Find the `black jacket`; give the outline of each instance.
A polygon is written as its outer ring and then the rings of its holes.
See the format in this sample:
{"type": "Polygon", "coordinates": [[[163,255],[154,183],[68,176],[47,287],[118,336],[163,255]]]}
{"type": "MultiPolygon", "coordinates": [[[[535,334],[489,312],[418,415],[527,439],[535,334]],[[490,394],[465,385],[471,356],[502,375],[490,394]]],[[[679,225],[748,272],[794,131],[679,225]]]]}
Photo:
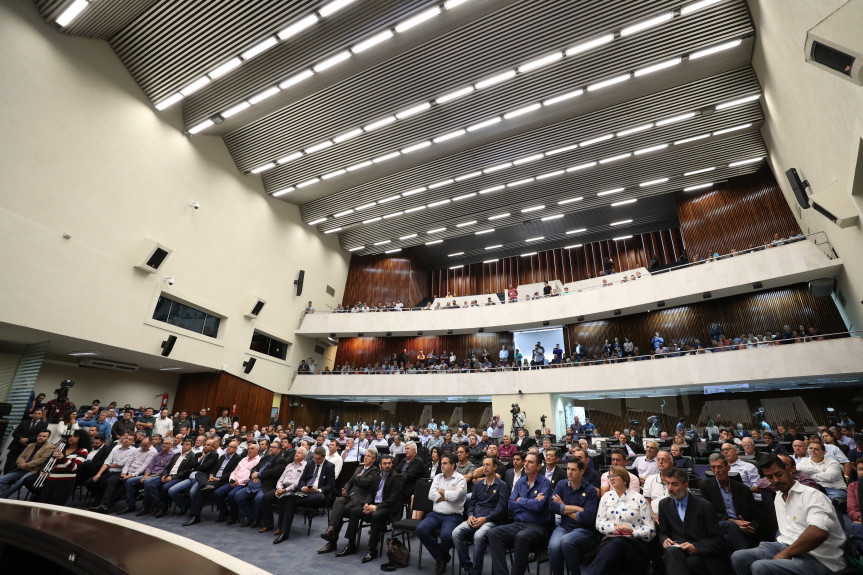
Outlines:
{"type": "Polygon", "coordinates": [[[713,510],[709,502],[697,496],[689,494],[684,518],[681,522],[674,500],[668,496],[659,502],[659,540],[660,546],[667,539],[671,539],[677,543],[690,542],[697,548],[698,555],[704,557],[708,573],[713,574],[726,573],[727,563],[727,550],[718,524],[712,512],[713,510]]]}
{"type": "MultiPolygon", "coordinates": [[[[520,446],[516,445],[518,451],[527,452],[528,449],[537,444],[533,438],[525,436],[525,437],[520,446]]],[[[517,443],[517,440],[512,443],[515,444],[517,443]]]]}
{"type": "Polygon", "coordinates": [[[406,460],[399,466],[398,473],[404,477],[403,494],[403,499],[408,500],[413,493],[417,479],[428,476],[429,470],[420,458],[417,456],[409,462],[406,460]]]}
{"type": "Polygon", "coordinates": [[[373,466],[361,476],[364,467],[361,466],[356,469],[352,478],[345,484],[343,488],[351,498],[353,503],[361,505],[367,502],[368,494],[374,495],[374,490],[378,485],[380,472],[378,467],[373,466]]]}
{"type": "Polygon", "coordinates": [[[44,421],[38,421],[34,424],[32,420],[22,421],[12,432],[13,441],[9,446],[9,450],[13,452],[13,447],[21,452],[31,443],[35,443],[40,432],[47,429],[48,424],[44,421]],[[27,438],[27,445],[20,444],[19,440],[23,438],[27,438]]]}
{"type": "MultiPolygon", "coordinates": [[[[317,479],[318,483],[318,490],[328,497],[332,493],[335,482],[335,467],[333,463],[325,459],[321,465],[320,472],[320,477],[317,479]]],[[[297,487],[298,491],[312,483],[312,477],[316,468],[314,460],[307,463],[299,480],[297,487]]]]}
{"type": "MultiPolygon", "coordinates": [[[[395,521],[401,518],[403,503],[402,495],[404,491],[405,481],[405,477],[391,470],[386,480],[383,490],[381,503],[377,503],[379,511],[385,511],[389,513],[391,521],[395,521]]],[[[371,491],[370,489],[366,503],[370,504],[374,504],[375,495],[380,487],[381,476],[379,473],[371,491]]]]}
{"type": "Polygon", "coordinates": [[[96,470],[100,469],[103,464],[112,450],[117,444],[117,442],[108,440],[98,451],[96,455],[91,460],[96,470]]]}
{"type": "MultiPolygon", "coordinates": [[[[757,512],[754,497],[749,487],[742,483],[734,480],[729,480],[732,502],[739,518],[748,521],[757,529],[757,512]]],[[[700,483],[701,496],[713,505],[717,520],[729,519],[721,493],[718,481],[714,478],[707,478],[700,483]]]]}
{"type": "Polygon", "coordinates": [[[289,461],[280,454],[274,457],[276,458],[269,457],[258,464],[253,470],[258,471],[262,489],[265,492],[276,489],[276,485],[287,465],[289,461]],[[270,461],[264,470],[260,472],[260,469],[266,461],[270,461]]]}
{"type": "MultiPolygon", "coordinates": [[[[222,474],[219,479],[218,486],[224,485],[228,483],[231,474],[238,464],[243,458],[237,451],[231,457],[224,469],[222,474]]],[[[207,476],[216,474],[227,456],[227,453],[219,457],[209,470],[203,470],[204,465],[200,465],[201,469],[196,469],[194,470],[204,472],[207,476]]],[[[208,454],[208,457],[218,454],[215,451],[208,454]]]]}
{"type": "MultiPolygon", "coordinates": [[[[556,486],[559,481],[566,480],[566,470],[560,467],[556,466],[550,479],[552,487],[551,488],[551,492],[553,493],[556,486]]],[[[545,475],[547,468],[544,464],[539,472],[545,475]]]]}

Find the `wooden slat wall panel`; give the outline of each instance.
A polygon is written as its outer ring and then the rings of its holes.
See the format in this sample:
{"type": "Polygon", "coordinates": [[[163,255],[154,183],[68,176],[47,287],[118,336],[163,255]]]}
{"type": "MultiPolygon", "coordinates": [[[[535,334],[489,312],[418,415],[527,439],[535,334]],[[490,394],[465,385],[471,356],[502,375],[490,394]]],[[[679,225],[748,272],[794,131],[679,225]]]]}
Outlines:
{"type": "Polygon", "coordinates": [[[739,250],[769,242],[775,232],[785,237],[801,232],[799,226],[772,173],[766,166],[754,174],[735,178],[733,188],[726,183],[719,183],[711,191],[690,197],[682,192],[678,193],[678,211],[682,234],[689,256],[699,254],[703,257],[716,252],[723,254],[735,249],[739,250]]]}
{"type": "Polygon", "coordinates": [[[775,332],[787,323],[795,330],[800,323],[806,327],[814,326],[822,333],[845,332],[845,326],[833,300],[828,297],[810,296],[804,283],[796,286],[713,300],[706,300],[696,304],[656,310],[652,312],[578,324],[567,326],[567,353],[579,342],[586,346],[589,357],[602,354],[601,348],[606,339],[629,337],[644,355],[648,353],[654,332],[658,331],[667,342],[691,343],[697,337],[705,347],[709,343],[708,326],[714,322],[719,322],[728,338],[751,332],[760,335],[767,329],[775,332]]]}
{"type": "Polygon", "coordinates": [[[353,304],[360,301],[365,303],[392,302],[399,299],[407,306],[414,306],[424,297],[429,281],[429,273],[413,254],[406,252],[406,254],[357,256],[352,257],[345,288],[344,304],[353,304]]]}
{"type": "Polygon", "coordinates": [[[233,404],[237,402],[237,413],[241,425],[263,425],[268,423],[273,400],[273,392],[225,372],[181,374],[173,407],[174,411],[186,411],[190,413],[198,413],[202,407],[209,409],[213,422],[219,415],[219,409],[223,407],[230,409],[233,404]]]}
{"type": "Polygon", "coordinates": [[[502,344],[512,349],[513,335],[507,332],[498,333],[479,333],[466,335],[398,337],[379,337],[343,338],[339,340],[335,361],[336,366],[347,362],[362,367],[370,363],[374,364],[390,358],[393,353],[400,353],[405,348],[414,359],[421,349],[426,355],[435,349],[439,355],[445,350],[449,352],[454,349],[459,362],[468,357],[471,350],[479,352],[485,349],[496,358],[502,344]]]}
{"type": "Polygon", "coordinates": [[[662,264],[674,262],[682,249],[683,241],[680,230],[675,228],[633,236],[629,239],[616,241],[606,240],[589,243],[580,248],[547,250],[528,257],[514,256],[486,264],[476,262],[454,270],[446,268],[431,271],[431,294],[425,294],[440,298],[452,293],[455,297],[475,294],[504,292],[510,284],[517,285],[557,279],[565,283],[598,277],[602,269],[602,260],[610,255],[615,263],[615,271],[622,271],[648,266],[651,256],[655,253],[662,264]]]}

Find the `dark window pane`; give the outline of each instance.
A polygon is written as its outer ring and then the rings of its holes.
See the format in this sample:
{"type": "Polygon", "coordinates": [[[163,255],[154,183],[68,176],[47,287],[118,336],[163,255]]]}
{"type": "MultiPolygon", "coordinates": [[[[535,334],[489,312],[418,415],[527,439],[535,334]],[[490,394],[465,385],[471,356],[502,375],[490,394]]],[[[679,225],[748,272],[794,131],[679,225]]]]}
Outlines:
{"type": "Polygon", "coordinates": [[[270,337],[262,333],[255,331],[249,348],[254,351],[284,360],[286,358],[287,344],[279,340],[270,337]]]}
{"type": "Polygon", "coordinates": [[[217,337],[220,318],[211,316],[200,310],[174,301],[162,295],[158,301],[153,315],[154,319],[165,322],[178,327],[211,337],[217,337]]]}
{"type": "Polygon", "coordinates": [[[220,318],[211,315],[207,315],[203,327],[202,334],[211,337],[216,337],[217,335],[220,322],[220,318]]]}
{"type": "Polygon", "coordinates": [[[153,319],[164,322],[167,322],[171,305],[173,301],[163,296],[158,299],[157,305],[153,314],[153,319]]]}
{"type": "Polygon", "coordinates": [[[268,350],[270,341],[270,338],[256,331],[255,331],[251,342],[250,349],[251,350],[264,354],[268,354],[268,350]]]}

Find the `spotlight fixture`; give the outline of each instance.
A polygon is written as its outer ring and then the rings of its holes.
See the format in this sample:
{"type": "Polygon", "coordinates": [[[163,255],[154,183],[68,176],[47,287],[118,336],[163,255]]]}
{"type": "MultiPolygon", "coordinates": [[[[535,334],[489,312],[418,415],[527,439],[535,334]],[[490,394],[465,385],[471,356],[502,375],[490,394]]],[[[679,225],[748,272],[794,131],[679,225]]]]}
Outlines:
{"type": "Polygon", "coordinates": [[[392,336],[392,332],[386,332],[386,336],[388,337],[392,336]]]}
{"type": "Polygon", "coordinates": [[[360,332],[359,332],[357,336],[359,337],[363,337],[364,335],[364,333],[360,332]]]}
{"type": "Polygon", "coordinates": [[[584,320],[584,316],[578,316],[577,319],[578,322],[583,322],[584,320]]]}
{"type": "Polygon", "coordinates": [[[421,336],[423,335],[423,331],[418,331],[417,334],[417,336],[421,336]]]}
{"type": "Polygon", "coordinates": [[[758,281],[752,284],[753,289],[759,289],[763,288],[763,286],[762,282],[758,281]]]}
{"type": "Polygon", "coordinates": [[[704,299],[708,299],[712,297],[712,293],[708,291],[709,292],[704,292],[702,295],[704,299]]]}
{"type": "Polygon", "coordinates": [[[666,306],[666,302],[663,300],[658,302],[657,303],[657,307],[662,308],[666,306]]]}
{"type": "Polygon", "coordinates": [[[621,315],[621,313],[622,313],[620,309],[615,309],[614,311],[614,315],[617,316],[621,315]]]}
{"type": "Polygon", "coordinates": [[[485,328],[481,327],[481,329],[480,327],[478,331],[479,333],[483,333],[485,332],[485,328]]]}
{"type": "Polygon", "coordinates": [[[545,328],[545,326],[549,326],[550,324],[550,322],[548,321],[543,321],[542,324],[545,328]]]}
{"type": "Polygon", "coordinates": [[[329,336],[330,338],[334,338],[336,337],[336,333],[330,333],[329,336]]]}
{"type": "Polygon", "coordinates": [[[447,330],[447,335],[451,335],[453,334],[453,330],[452,329],[448,329],[450,330],[447,330]]]}

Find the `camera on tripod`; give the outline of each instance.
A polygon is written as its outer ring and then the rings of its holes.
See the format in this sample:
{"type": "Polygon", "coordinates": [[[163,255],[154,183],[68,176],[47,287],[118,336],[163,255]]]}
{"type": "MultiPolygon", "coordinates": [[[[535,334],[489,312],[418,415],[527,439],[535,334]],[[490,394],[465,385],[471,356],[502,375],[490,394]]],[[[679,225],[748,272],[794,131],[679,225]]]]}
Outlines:
{"type": "Polygon", "coordinates": [[[514,416],[520,411],[520,407],[517,403],[513,403],[512,405],[511,403],[511,408],[510,413],[514,416]]]}

